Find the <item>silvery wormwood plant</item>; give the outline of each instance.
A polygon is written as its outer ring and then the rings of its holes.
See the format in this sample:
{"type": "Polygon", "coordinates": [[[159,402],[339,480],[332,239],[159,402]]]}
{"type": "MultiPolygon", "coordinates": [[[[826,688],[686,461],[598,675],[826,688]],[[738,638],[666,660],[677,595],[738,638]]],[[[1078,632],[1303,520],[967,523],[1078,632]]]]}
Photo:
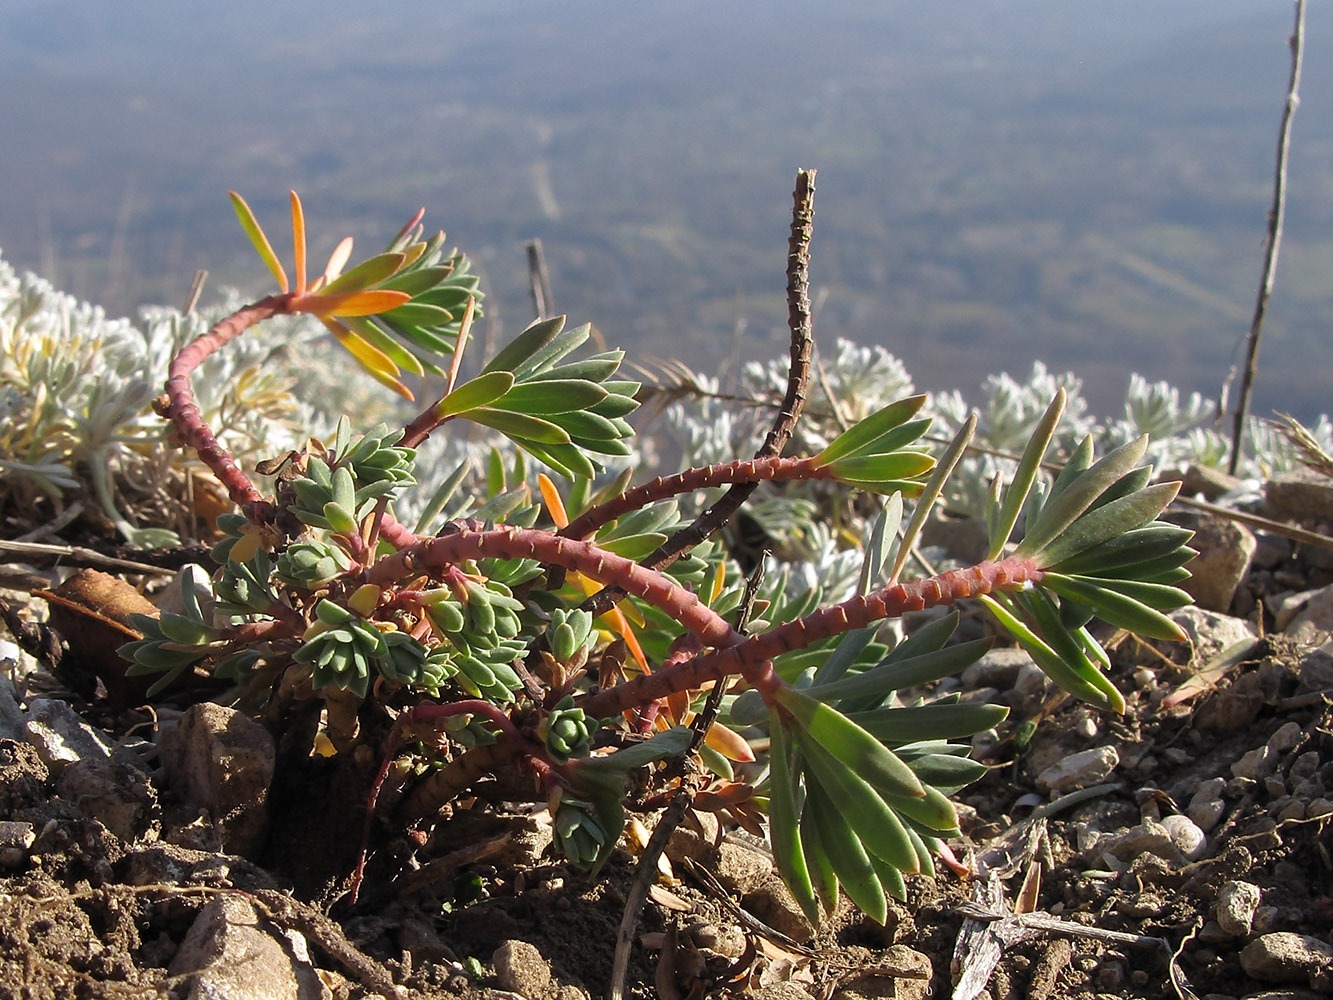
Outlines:
{"type": "Polygon", "coordinates": [[[629,473],[602,483],[601,458],[627,452],[638,384],[620,377],[621,351],[582,354],[589,328],[566,329],[561,318],[536,321],[465,382],[457,377],[476,305],[475,290],[413,220],[386,251],[344,272],[343,248],[318,280],[305,280],[304,213],[292,194],[296,274],[291,283],[246,204],[233,195],[239,218],[282,290],[232,314],[175,356],[158,409],[227,488],[239,511],[224,518],[209,599],[186,586],[183,611],[136,619],[144,638],[121,647],[133,673],[161,673],[160,687],[194,664],[209,664],[275,725],[295,702],[323,699],[324,737],[334,753],[350,750],[378,717],[387,731],[380,812],[389,822],[426,824],[478,778],[515,764],[536,773],[553,806],[556,843],[572,861],[600,867],[623,830],[628,778],[652,782],[670,758],[694,751],[717,778],[701,801],[757,832],[763,820],[782,876],[813,922],[834,907],[839,884],[861,909],[882,922],[889,896],[904,897],[904,873],[931,872],[944,840],[960,832],[950,795],[985,772],[954,739],[995,726],[1006,709],[942,698],[924,703],[897,695],[959,671],[982,656],[989,641],[951,642],[957,615],[945,615],[891,648],[877,641],[879,624],[907,612],[977,600],[1063,689],[1101,709],[1124,710],[1093,626],[1098,620],[1152,637],[1181,638],[1164,612],[1183,605],[1189,532],[1157,521],[1179,484],[1152,484],[1142,437],[1096,459],[1089,437],[1073,448],[1062,473],[1050,480],[1040,470],[1067,401],[1059,390],[1038,419],[1013,476],[988,494],[989,553],[979,564],[925,579],[902,578],[909,551],[977,426],[969,417],[937,460],[918,443],[928,428],[919,394],[876,408],[808,456],[782,457],[809,383],[808,215],[798,194],[790,264],[793,346],[786,398],[769,438],[753,459],[715,463],[631,486],[629,473]],[[191,375],[208,355],[258,322],[293,313],[315,314],[373,375],[403,394],[402,369],[442,372],[443,392],[403,428],[353,433],[350,424],[265,468],[277,472],[275,492],[265,497],[199,417],[191,375]],[[738,573],[700,539],[716,526],[722,504],[682,526],[679,499],[720,486],[744,494],[759,482],[818,481],[884,498],[854,596],[820,607],[818,593],[778,584],[748,606],[738,573]],[[497,430],[567,485],[540,474],[540,504],[521,488],[502,491],[459,520],[461,472],[437,487],[417,532],[393,519],[393,501],[414,485],[415,448],[431,434],[464,420],[497,430]],[[712,693],[721,707],[701,745],[689,730],[712,693]],[[755,760],[753,746],[767,746],[767,768],[748,781],[730,763],[755,760]],[[744,631],[731,615],[752,614],[744,631]]]}

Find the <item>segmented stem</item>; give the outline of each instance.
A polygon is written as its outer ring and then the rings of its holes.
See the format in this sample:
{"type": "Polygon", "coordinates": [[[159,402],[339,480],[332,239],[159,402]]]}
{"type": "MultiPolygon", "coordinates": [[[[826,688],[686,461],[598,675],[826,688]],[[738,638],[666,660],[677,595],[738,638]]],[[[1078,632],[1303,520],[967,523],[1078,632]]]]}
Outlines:
{"type": "Polygon", "coordinates": [[[171,363],[166,384],[166,404],[158,410],[162,416],[172,421],[183,444],[193,449],[227,489],[230,497],[253,522],[271,522],[275,513],[271,504],[264,500],[247,475],[237,466],[230,452],[219,442],[203,420],[191,384],[191,375],[206,358],[256,323],[288,311],[294,295],[280,294],[268,297],[245,307],[225,318],[180,350],[171,363]]]}
{"type": "Polygon", "coordinates": [[[544,531],[506,526],[481,531],[470,525],[462,525],[456,532],[423,540],[379,561],[369,570],[367,582],[386,585],[426,572],[439,573],[450,565],[466,560],[492,557],[529,558],[573,570],[599,582],[614,585],[662,610],[709,646],[727,646],[743,639],[727,622],[701,602],[698,597],[661,574],[585,541],[562,537],[544,531]]]}
{"type": "Polygon", "coordinates": [[[1004,560],[981,563],[971,568],[891,585],[861,597],[857,597],[724,648],[720,648],[679,665],[634,678],[624,684],[583,697],[578,704],[586,714],[597,717],[612,716],[630,708],[668,697],[675,692],[694,689],[739,672],[768,698],[782,682],[770,669],[762,674],[754,670],[755,664],[767,664],[774,657],[906,612],[949,604],[1001,590],[1020,589],[1040,582],[1043,573],[1037,561],[1026,557],[1011,557],[1004,560]]]}
{"type": "Polygon", "coordinates": [[[569,538],[587,538],[604,525],[624,515],[670,497],[699,490],[740,483],[755,484],[765,481],[781,482],[795,480],[834,478],[830,468],[816,465],[814,457],[791,457],[769,456],[692,469],[666,477],[659,477],[586,511],[558,533],[569,538]]]}

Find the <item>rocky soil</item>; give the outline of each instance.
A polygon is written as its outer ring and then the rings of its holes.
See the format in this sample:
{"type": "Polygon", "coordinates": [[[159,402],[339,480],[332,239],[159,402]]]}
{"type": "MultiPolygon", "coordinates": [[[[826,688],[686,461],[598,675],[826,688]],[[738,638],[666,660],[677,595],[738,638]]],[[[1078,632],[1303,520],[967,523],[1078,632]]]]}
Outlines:
{"type": "MultiPolygon", "coordinates": [[[[1101,716],[1064,697],[1020,654],[996,649],[958,681],[969,697],[1004,701],[1014,708],[1008,724],[975,740],[974,755],[994,765],[985,780],[961,793],[967,842],[952,845],[972,873],[909,878],[909,903],[894,903],[882,928],[845,907],[817,933],[806,925],[776,877],[761,842],[691,814],[677,827],[629,942],[623,992],[633,997],[911,998],[1305,998],[1333,992],[1333,550],[1207,515],[1184,514],[1200,532],[1194,607],[1178,614],[1192,642],[1160,644],[1112,636],[1117,682],[1130,704],[1124,717],[1101,716]]],[[[535,999],[607,996],[614,977],[618,934],[640,870],[630,842],[596,880],[553,859],[548,816],[529,807],[460,812],[391,884],[368,886],[360,905],[301,889],[299,850],[360,827],[331,792],[329,809],[282,815],[290,789],[272,785],[277,748],[265,727],[214,702],[122,711],[54,689],[41,673],[0,681],[0,998],[134,997],[247,998],[514,996],[535,999]]],[[[1333,517],[1329,485],[1303,480],[1270,484],[1259,513],[1326,534],[1333,517]]]]}

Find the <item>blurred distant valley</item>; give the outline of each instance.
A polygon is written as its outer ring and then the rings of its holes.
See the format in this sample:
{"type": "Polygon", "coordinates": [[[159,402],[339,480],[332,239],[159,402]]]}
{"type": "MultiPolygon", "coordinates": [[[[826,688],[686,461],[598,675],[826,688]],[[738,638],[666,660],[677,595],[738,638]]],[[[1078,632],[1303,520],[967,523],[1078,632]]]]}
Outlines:
{"type": "MultiPolygon", "coordinates": [[[[675,356],[698,368],[786,354],[784,267],[792,179],[798,166],[819,168],[812,282],[820,303],[816,334],[884,345],[904,360],[921,388],[958,388],[969,396],[988,372],[1026,373],[1036,358],[1084,377],[1085,393],[1103,413],[1119,405],[1131,370],[1215,397],[1230,365],[1239,362],[1259,276],[1277,130],[1286,80],[1290,6],[1234,1],[1088,6],[1045,1],[948,5],[867,2],[634,5],[463,2],[336,17],[311,0],[279,5],[242,0],[183,22],[175,0],[128,0],[116,10],[82,0],[10,0],[0,18],[0,101],[0,245],[6,259],[119,312],[145,302],[181,303],[196,267],[258,296],[270,290],[225,201],[228,187],[244,193],[274,235],[284,232],[286,188],[303,193],[317,259],[348,233],[367,251],[388,240],[418,205],[476,260],[486,279],[494,336],[518,332],[530,316],[523,242],[542,238],[558,307],[637,355],[675,356]]],[[[1333,309],[1333,10],[1311,5],[1303,101],[1295,119],[1288,226],[1264,344],[1255,410],[1283,409],[1310,421],[1328,409],[1326,348],[1333,309]]]]}

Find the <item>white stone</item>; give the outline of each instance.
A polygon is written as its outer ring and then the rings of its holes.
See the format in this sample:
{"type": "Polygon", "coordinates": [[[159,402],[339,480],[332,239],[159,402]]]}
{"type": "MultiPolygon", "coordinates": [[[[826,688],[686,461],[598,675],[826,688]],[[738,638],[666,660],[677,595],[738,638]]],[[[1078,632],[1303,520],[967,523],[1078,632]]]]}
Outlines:
{"type": "Polygon", "coordinates": [[[1039,788],[1059,793],[1064,793],[1093,785],[1105,780],[1119,764],[1119,754],[1115,747],[1110,745],[1093,748],[1070,755],[1042,771],[1036,779],[1039,788]]]}
{"type": "Polygon", "coordinates": [[[1207,846],[1207,836],[1200,826],[1184,815],[1173,814],[1162,819],[1161,823],[1167,830],[1173,843],[1188,860],[1196,860],[1203,855],[1207,846]]]}

